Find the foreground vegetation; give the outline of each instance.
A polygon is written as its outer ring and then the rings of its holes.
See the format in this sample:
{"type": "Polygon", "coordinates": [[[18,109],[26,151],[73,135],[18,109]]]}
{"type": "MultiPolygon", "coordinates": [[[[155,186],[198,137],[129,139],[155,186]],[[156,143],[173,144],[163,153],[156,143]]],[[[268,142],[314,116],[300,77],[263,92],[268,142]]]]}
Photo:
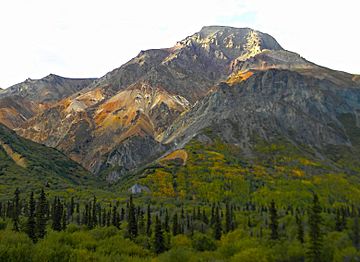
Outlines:
{"type": "Polygon", "coordinates": [[[274,201],[265,206],[260,206],[250,202],[242,205],[230,202],[205,204],[194,207],[183,205],[179,206],[154,202],[144,205],[143,200],[130,198],[123,202],[115,201],[108,203],[100,202],[94,197],[87,202],[80,202],[74,199],[64,199],[56,198],[48,200],[44,190],[36,197],[32,192],[25,200],[17,189],[12,200],[0,205],[0,261],[306,261],[355,261],[360,259],[359,245],[360,237],[358,216],[360,210],[354,207],[350,207],[335,209],[323,208],[316,194],[313,195],[312,203],[305,208],[290,206],[284,209],[276,205],[274,201]]]}

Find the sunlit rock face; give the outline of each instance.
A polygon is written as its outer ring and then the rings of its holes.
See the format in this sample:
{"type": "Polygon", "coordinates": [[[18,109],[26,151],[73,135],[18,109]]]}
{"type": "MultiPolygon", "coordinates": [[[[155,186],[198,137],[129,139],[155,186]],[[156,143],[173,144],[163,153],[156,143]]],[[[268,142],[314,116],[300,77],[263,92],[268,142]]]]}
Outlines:
{"type": "Polygon", "coordinates": [[[327,142],[332,143],[349,145],[352,140],[337,131],[342,129],[337,110],[341,108],[344,112],[353,114],[358,105],[350,96],[356,96],[360,80],[355,76],[317,66],[295,53],[284,50],[272,36],[247,28],[208,26],[178,42],[170,48],[142,51],[135,57],[125,64],[77,91],[57,101],[28,120],[16,129],[19,134],[33,140],[59,149],[94,173],[102,176],[111,182],[117,182],[123,175],[135,172],[171,150],[177,149],[188,142],[191,138],[200,134],[207,128],[214,128],[225,141],[251,149],[250,137],[254,134],[270,138],[272,130],[286,136],[295,142],[318,143],[319,147],[327,142]],[[337,127],[336,132],[330,128],[322,128],[329,124],[337,127]],[[342,103],[352,109],[346,107],[338,107],[342,103]],[[331,93],[331,99],[326,95],[331,93]]]}

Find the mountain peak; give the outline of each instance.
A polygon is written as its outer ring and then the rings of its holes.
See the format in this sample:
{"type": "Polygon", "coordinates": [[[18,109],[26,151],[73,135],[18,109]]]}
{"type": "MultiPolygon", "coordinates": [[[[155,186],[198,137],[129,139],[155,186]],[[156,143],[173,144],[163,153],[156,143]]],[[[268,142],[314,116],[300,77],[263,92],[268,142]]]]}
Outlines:
{"type": "Polygon", "coordinates": [[[254,56],[260,53],[264,50],[270,50],[275,51],[284,50],[276,40],[272,36],[250,28],[239,28],[224,26],[218,26],[205,26],[198,32],[177,43],[177,47],[186,46],[199,46],[207,51],[213,50],[217,50],[217,53],[221,52],[224,57],[232,59],[238,58],[241,60],[254,56]]]}
{"type": "Polygon", "coordinates": [[[200,33],[205,34],[203,35],[208,35],[213,34],[217,32],[221,32],[238,31],[242,30],[243,31],[254,31],[253,29],[249,28],[239,28],[227,26],[212,25],[210,26],[203,26],[199,32],[200,33]]]}

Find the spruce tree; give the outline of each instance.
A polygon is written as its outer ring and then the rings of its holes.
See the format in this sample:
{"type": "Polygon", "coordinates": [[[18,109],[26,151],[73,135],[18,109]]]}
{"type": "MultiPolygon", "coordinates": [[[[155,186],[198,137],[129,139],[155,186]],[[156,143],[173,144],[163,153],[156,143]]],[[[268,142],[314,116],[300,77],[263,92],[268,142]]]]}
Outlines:
{"type": "Polygon", "coordinates": [[[107,213],[105,207],[102,212],[102,221],[101,226],[104,227],[105,227],[107,218],[107,213]]]}
{"type": "Polygon", "coordinates": [[[269,210],[270,214],[270,225],[269,225],[271,230],[271,234],[270,238],[273,240],[277,240],[279,238],[278,229],[278,220],[277,211],[274,200],[272,200],[270,206],[269,210]]]}
{"type": "Polygon", "coordinates": [[[44,238],[46,234],[47,214],[48,210],[47,212],[48,206],[46,196],[44,190],[42,189],[40,193],[40,194],[37,206],[36,217],[36,221],[37,237],[41,239],[42,238],[44,238]]]}
{"type": "Polygon", "coordinates": [[[165,232],[170,232],[169,217],[168,211],[166,208],[165,213],[164,228],[165,232]]]}
{"type": "Polygon", "coordinates": [[[93,197],[92,212],[92,227],[95,227],[97,224],[98,223],[97,218],[97,203],[96,196],[93,197]]]}
{"type": "Polygon", "coordinates": [[[13,228],[14,231],[19,231],[19,225],[20,207],[20,199],[19,195],[20,193],[19,188],[16,188],[15,192],[14,193],[13,210],[12,212],[13,228]]]}
{"type": "Polygon", "coordinates": [[[133,202],[132,195],[130,195],[130,197],[128,209],[128,232],[130,239],[134,239],[136,238],[138,233],[137,230],[137,223],[135,213],[135,208],[133,202]]]}
{"type": "Polygon", "coordinates": [[[138,228],[139,234],[144,234],[145,232],[145,225],[144,212],[141,210],[138,217],[138,228]]]}
{"type": "Polygon", "coordinates": [[[125,209],[123,208],[121,208],[121,212],[120,219],[122,222],[125,218],[125,209]]]}
{"type": "Polygon", "coordinates": [[[62,224],[62,230],[66,230],[67,224],[67,218],[66,211],[64,208],[62,216],[62,222],[61,220],[62,224]]]}
{"type": "Polygon", "coordinates": [[[346,223],[347,225],[346,216],[348,215],[349,211],[344,209],[343,207],[341,210],[341,227],[343,230],[346,229],[346,223]]]}
{"type": "Polygon", "coordinates": [[[29,214],[27,222],[26,232],[29,237],[34,243],[37,241],[36,233],[36,229],[35,212],[36,204],[34,198],[34,194],[35,193],[31,192],[29,202],[29,214]]]}
{"type": "Polygon", "coordinates": [[[354,219],[353,228],[353,243],[354,247],[358,250],[360,249],[360,233],[359,222],[359,218],[357,214],[354,219]]]}
{"type": "Polygon", "coordinates": [[[69,212],[69,214],[71,218],[71,220],[72,220],[75,209],[75,206],[74,197],[71,197],[69,212]]]}
{"type": "Polygon", "coordinates": [[[214,237],[216,240],[220,240],[222,235],[222,232],[221,219],[219,207],[217,205],[214,215],[214,237]]]}
{"type": "Polygon", "coordinates": [[[232,229],[232,216],[230,207],[229,203],[226,203],[225,224],[225,232],[230,232],[232,229]]]}
{"type": "Polygon", "coordinates": [[[165,241],[162,229],[161,222],[158,216],[156,216],[155,225],[154,242],[154,249],[155,253],[159,254],[165,251],[166,249],[165,245],[165,241]]]}
{"type": "Polygon", "coordinates": [[[179,230],[178,215],[175,211],[175,213],[173,217],[173,226],[172,228],[173,236],[175,236],[180,233],[179,230]]]}
{"type": "Polygon", "coordinates": [[[208,217],[207,217],[205,209],[203,209],[202,218],[203,223],[208,224],[209,222],[208,217]]]}
{"type": "Polygon", "coordinates": [[[120,222],[119,215],[118,213],[116,203],[113,207],[112,218],[112,225],[119,229],[120,229],[120,222]]]}
{"type": "Polygon", "coordinates": [[[60,198],[56,197],[53,205],[52,228],[53,230],[57,231],[61,231],[62,227],[61,222],[63,213],[63,209],[62,204],[60,200],[60,198]]]}
{"type": "Polygon", "coordinates": [[[152,220],[151,219],[151,210],[150,203],[147,208],[147,224],[146,233],[148,237],[150,237],[152,232],[151,231],[152,220]]]}
{"type": "Polygon", "coordinates": [[[92,204],[90,201],[88,204],[88,214],[87,227],[90,229],[94,228],[93,227],[93,215],[92,217],[93,213],[92,204]]]}
{"type": "Polygon", "coordinates": [[[310,238],[309,239],[310,243],[309,244],[309,248],[307,253],[310,261],[318,262],[322,261],[322,244],[323,246],[322,239],[322,230],[321,228],[323,220],[322,221],[321,212],[322,210],[320,204],[317,194],[314,193],[313,198],[313,203],[311,208],[309,212],[309,234],[310,238]]]}
{"type": "Polygon", "coordinates": [[[297,238],[299,241],[299,242],[303,244],[304,242],[304,230],[303,223],[302,221],[299,213],[297,213],[296,216],[297,232],[297,238]]]}
{"type": "Polygon", "coordinates": [[[336,210],[335,223],[335,230],[340,232],[340,230],[341,232],[343,228],[342,227],[343,224],[341,219],[340,210],[338,209],[336,210]]]}
{"type": "Polygon", "coordinates": [[[215,221],[215,206],[213,203],[211,210],[211,212],[210,225],[214,225],[215,221]]]}

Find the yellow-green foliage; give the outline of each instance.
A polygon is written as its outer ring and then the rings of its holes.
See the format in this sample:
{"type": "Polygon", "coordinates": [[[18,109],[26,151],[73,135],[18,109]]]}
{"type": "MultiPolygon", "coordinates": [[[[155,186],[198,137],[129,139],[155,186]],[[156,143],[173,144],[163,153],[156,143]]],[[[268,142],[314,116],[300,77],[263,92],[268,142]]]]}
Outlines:
{"type": "MultiPolygon", "coordinates": [[[[225,156],[220,150],[207,147],[197,141],[193,141],[184,148],[188,153],[189,157],[185,166],[168,165],[161,168],[155,169],[153,173],[149,174],[144,178],[140,180],[140,183],[149,186],[153,192],[153,196],[160,197],[176,197],[180,199],[191,199],[203,201],[209,200],[213,202],[223,200],[227,198],[232,199],[237,199],[243,194],[248,195],[249,185],[245,178],[247,170],[236,163],[230,163],[225,156]]],[[[221,147],[221,144],[215,146],[221,147]]]]}
{"type": "Polygon", "coordinates": [[[161,167],[157,167],[146,171],[144,176],[138,182],[151,188],[151,195],[157,198],[187,200],[205,202],[215,202],[230,199],[235,202],[243,203],[251,200],[263,205],[268,204],[269,199],[273,199],[281,206],[292,204],[303,207],[311,201],[313,192],[317,192],[325,205],[336,207],[348,204],[360,204],[360,196],[359,191],[360,179],[356,176],[346,175],[333,168],[332,164],[316,158],[311,149],[300,149],[289,143],[282,140],[267,142],[257,139],[253,151],[254,156],[249,158],[243,155],[240,148],[227,144],[217,139],[213,143],[205,144],[194,139],[183,148],[188,154],[188,160],[184,166],[171,162],[163,162],[161,167]]]}
{"type": "Polygon", "coordinates": [[[16,262],[21,261],[81,261],[150,261],[151,257],[150,251],[144,249],[128,239],[125,239],[120,231],[113,227],[107,228],[98,228],[90,231],[84,230],[78,230],[71,232],[74,229],[63,232],[55,232],[51,231],[44,239],[34,245],[25,233],[16,233],[9,230],[0,230],[0,260],[5,262],[12,261],[16,262]]]}

